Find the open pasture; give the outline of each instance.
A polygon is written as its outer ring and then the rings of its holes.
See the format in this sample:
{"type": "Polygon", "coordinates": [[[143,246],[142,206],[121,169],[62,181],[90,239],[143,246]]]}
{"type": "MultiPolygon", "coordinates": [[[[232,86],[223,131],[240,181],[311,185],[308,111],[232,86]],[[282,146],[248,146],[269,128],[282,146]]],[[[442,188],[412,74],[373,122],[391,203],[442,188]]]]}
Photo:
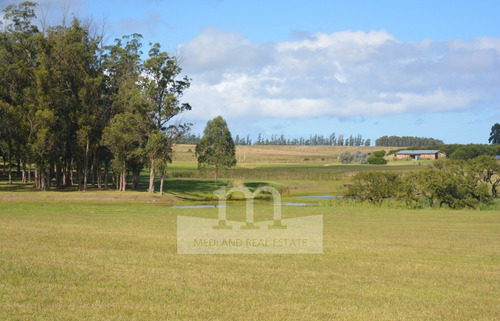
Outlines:
{"type": "MultiPolygon", "coordinates": [[[[176,255],[176,216],[216,217],[218,209],[175,209],[164,203],[148,203],[143,200],[107,200],[67,201],[42,199],[22,201],[4,199],[0,205],[0,319],[5,320],[167,320],[235,320],[271,319],[276,320],[389,319],[496,320],[500,312],[500,213],[494,211],[398,210],[369,208],[283,207],[284,217],[324,214],[324,254],[315,255],[176,255]]],[[[255,207],[256,220],[268,219],[270,207],[263,205],[255,207]]],[[[243,217],[244,206],[228,207],[229,220],[243,217]]]]}
{"type": "MultiPolygon", "coordinates": [[[[365,153],[381,150],[390,151],[398,147],[376,147],[354,146],[306,146],[284,145],[240,145],[236,147],[236,158],[239,166],[251,166],[255,163],[273,164],[271,163],[288,164],[316,163],[329,164],[338,162],[338,155],[345,151],[349,151],[352,153],[359,151],[365,153]]],[[[195,152],[195,145],[182,144],[174,146],[174,160],[185,161],[196,161],[195,152]]]]}

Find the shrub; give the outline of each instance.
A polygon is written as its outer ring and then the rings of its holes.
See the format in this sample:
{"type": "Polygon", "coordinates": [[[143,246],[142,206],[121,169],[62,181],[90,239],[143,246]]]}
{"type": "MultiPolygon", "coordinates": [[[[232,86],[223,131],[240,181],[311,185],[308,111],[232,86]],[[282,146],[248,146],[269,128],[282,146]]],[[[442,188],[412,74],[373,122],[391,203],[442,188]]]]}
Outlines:
{"type": "Polygon", "coordinates": [[[387,160],[386,160],[382,157],[374,156],[376,155],[372,155],[368,157],[366,161],[370,164],[387,164],[387,160]]]}
{"type": "Polygon", "coordinates": [[[438,160],[424,170],[408,173],[402,176],[391,172],[380,172],[376,171],[362,172],[356,175],[353,180],[353,184],[349,186],[346,196],[373,203],[378,204],[385,200],[391,199],[403,201],[409,206],[417,207],[426,204],[431,207],[444,206],[455,209],[460,208],[479,208],[485,204],[490,204],[496,193],[496,187],[500,185],[500,179],[496,176],[500,171],[500,167],[492,157],[483,157],[468,161],[438,160]]]}
{"type": "Polygon", "coordinates": [[[353,156],[353,161],[355,161],[359,163],[360,164],[366,164],[367,162],[368,154],[357,151],[353,156]]]}
{"type": "Polygon", "coordinates": [[[383,150],[379,150],[381,151],[377,151],[370,153],[374,156],[382,158],[385,156],[386,152],[383,150]]]}
{"type": "Polygon", "coordinates": [[[380,203],[382,200],[396,197],[402,183],[401,179],[397,173],[390,172],[366,171],[368,172],[359,172],[353,179],[353,184],[348,187],[347,197],[356,198],[362,200],[366,200],[372,203],[380,203]]]}
{"type": "Polygon", "coordinates": [[[344,151],[339,155],[339,159],[341,163],[346,164],[348,164],[352,162],[353,160],[353,155],[348,151],[344,151]]]}

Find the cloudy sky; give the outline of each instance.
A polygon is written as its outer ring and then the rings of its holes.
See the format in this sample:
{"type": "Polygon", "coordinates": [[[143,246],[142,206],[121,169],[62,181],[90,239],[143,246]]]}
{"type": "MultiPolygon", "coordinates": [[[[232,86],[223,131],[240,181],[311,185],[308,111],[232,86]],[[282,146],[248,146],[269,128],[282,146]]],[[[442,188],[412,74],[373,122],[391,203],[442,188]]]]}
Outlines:
{"type": "MultiPolygon", "coordinates": [[[[221,114],[226,119],[233,134],[250,135],[254,140],[260,132],[266,137],[276,134],[292,138],[314,134],[360,134],[373,140],[384,135],[439,137],[447,143],[487,143],[491,126],[500,120],[500,4],[498,0],[453,1],[434,0],[408,1],[366,1],[224,0],[40,0],[41,8],[50,21],[57,21],[65,10],[82,18],[92,17],[95,22],[107,20],[109,40],[134,32],[143,34],[145,42],[160,42],[165,50],[182,56],[184,73],[192,78],[192,86],[183,98],[192,105],[193,111],[185,114],[183,120],[195,123],[194,133],[201,132],[207,120],[221,114]]],[[[1,8],[11,1],[0,0],[1,8]]]]}

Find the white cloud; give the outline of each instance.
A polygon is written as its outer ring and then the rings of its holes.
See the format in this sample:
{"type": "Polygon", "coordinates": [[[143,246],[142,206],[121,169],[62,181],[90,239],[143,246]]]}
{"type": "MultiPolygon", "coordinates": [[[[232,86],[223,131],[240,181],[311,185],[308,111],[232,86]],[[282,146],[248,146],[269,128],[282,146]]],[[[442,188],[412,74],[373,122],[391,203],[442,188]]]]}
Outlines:
{"type": "Polygon", "coordinates": [[[341,117],[374,116],[409,113],[447,112],[472,110],[480,104],[500,106],[500,93],[497,88],[500,81],[500,39],[483,37],[470,41],[433,42],[429,40],[418,42],[401,42],[386,31],[360,32],[347,31],[328,34],[318,33],[296,41],[262,44],[254,44],[240,34],[207,28],[190,42],[182,46],[184,57],[184,71],[194,80],[185,97],[197,111],[195,119],[206,119],[219,114],[231,119],[297,118],[327,116],[341,117]]]}

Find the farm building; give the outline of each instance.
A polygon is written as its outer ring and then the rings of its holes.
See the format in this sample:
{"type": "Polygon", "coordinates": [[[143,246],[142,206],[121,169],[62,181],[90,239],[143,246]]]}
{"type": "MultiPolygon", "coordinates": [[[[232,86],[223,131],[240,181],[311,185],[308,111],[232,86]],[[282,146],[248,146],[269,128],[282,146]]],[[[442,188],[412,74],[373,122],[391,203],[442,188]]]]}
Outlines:
{"type": "Polygon", "coordinates": [[[404,150],[396,153],[396,156],[398,160],[402,160],[407,158],[411,158],[416,160],[421,159],[434,159],[443,158],[447,155],[442,151],[438,150],[404,150]]]}

